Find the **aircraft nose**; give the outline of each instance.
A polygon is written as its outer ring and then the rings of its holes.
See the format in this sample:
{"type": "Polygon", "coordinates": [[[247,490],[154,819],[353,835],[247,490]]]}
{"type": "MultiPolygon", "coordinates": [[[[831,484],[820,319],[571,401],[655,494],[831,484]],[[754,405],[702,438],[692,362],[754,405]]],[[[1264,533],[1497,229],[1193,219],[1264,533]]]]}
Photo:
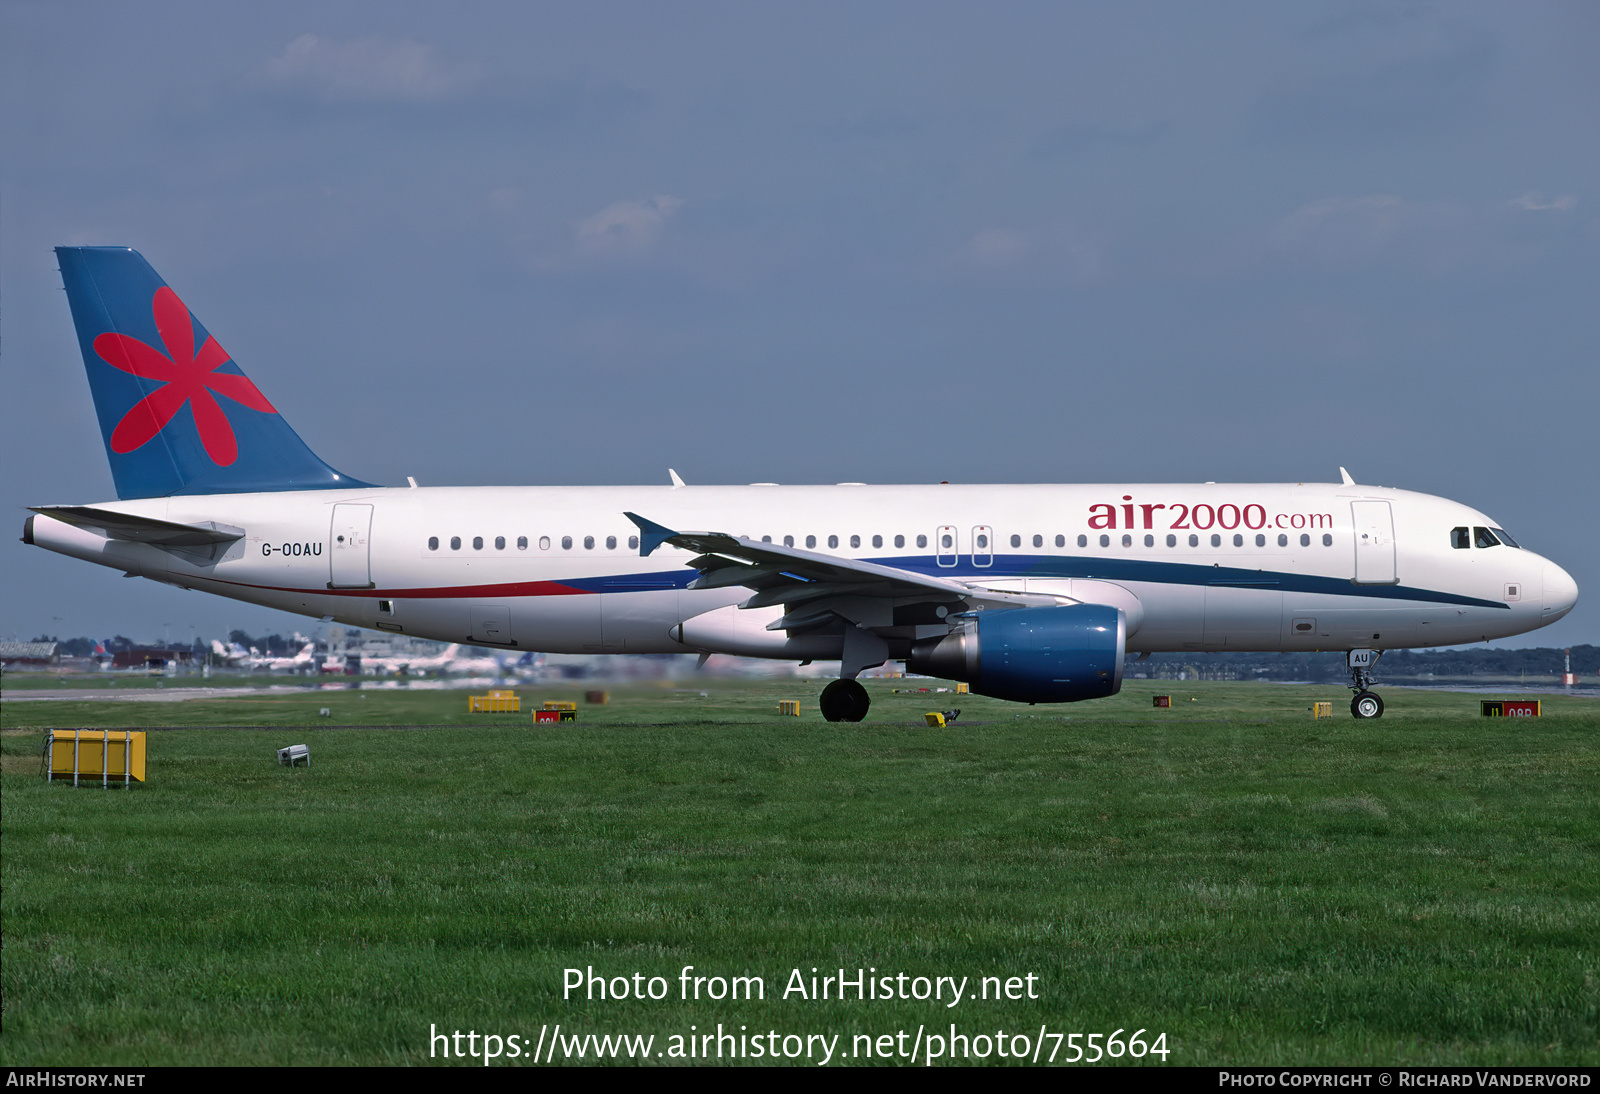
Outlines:
{"type": "Polygon", "coordinates": [[[1569,612],[1575,604],[1578,596],[1578,588],[1573,578],[1559,566],[1547,561],[1544,566],[1543,583],[1543,623],[1550,623],[1559,619],[1569,612]]]}

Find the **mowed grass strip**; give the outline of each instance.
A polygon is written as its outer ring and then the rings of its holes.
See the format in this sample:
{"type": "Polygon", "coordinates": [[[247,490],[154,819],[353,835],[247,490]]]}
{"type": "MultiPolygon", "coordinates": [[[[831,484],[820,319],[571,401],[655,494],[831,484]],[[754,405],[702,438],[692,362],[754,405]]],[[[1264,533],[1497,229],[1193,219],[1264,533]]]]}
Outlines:
{"type": "MultiPolygon", "coordinates": [[[[537,1037],[546,1023],[569,1032],[683,1034],[726,1028],[853,1035],[928,1030],[1166,1034],[1170,1064],[1419,1063],[1591,1063],[1600,1061],[1600,801],[1600,709],[1590,700],[1548,700],[1538,721],[1479,718],[1476,696],[1387,690],[1385,719],[1357,724],[1333,689],[1136,683],[1104,703],[1027,708],[954,694],[893,695],[901,681],[873,682],[873,719],[852,727],[821,722],[808,684],[707,682],[684,689],[614,688],[610,706],[579,706],[578,723],[534,729],[525,715],[466,715],[464,692],[317,691],[176,703],[7,702],[3,746],[4,1064],[429,1063],[429,1027],[537,1037]],[[191,726],[151,732],[149,784],[127,792],[48,785],[35,774],[44,725],[191,726]],[[783,998],[792,970],[969,977],[963,1003],[783,998]],[[665,1001],[563,998],[563,969],[592,967],[600,976],[662,976],[672,989],[665,1001]],[[699,976],[761,976],[762,1000],[679,999],[682,968],[699,976]],[[979,977],[1032,975],[1038,999],[975,1001],[979,977]],[[313,768],[279,768],[275,748],[308,743],[313,768]],[[922,711],[960,706],[963,717],[945,730],[921,726],[922,711]],[[777,698],[802,698],[804,718],[777,716],[777,698]],[[1335,720],[1310,718],[1317,698],[1338,703],[1335,720]],[[1155,690],[1173,693],[1174,710],[1151,709],[1155,690]]],[[[526,707],[580,691],[519,687],[526,707]]]]}

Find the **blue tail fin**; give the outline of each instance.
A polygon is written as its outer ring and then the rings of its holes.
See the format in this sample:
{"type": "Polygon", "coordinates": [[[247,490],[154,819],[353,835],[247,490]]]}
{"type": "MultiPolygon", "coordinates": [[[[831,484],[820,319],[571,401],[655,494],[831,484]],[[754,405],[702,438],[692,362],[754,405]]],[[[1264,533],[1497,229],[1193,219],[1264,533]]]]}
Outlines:
{"type": "Polygon", "coordinates": [[[119,499],[174,495],[362,487],[369,485],[336,472],[314,454],[138,252],[122,247],[61,247],[56,250],[119,499]]]}

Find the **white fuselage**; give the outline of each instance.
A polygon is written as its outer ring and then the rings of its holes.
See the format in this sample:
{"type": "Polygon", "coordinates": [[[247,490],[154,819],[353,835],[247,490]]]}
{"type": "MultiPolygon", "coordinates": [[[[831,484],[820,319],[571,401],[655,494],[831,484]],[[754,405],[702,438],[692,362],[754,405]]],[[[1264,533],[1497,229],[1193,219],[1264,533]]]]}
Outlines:
{"type": "Polygon", "coordinates": [[[1530,551],[1505,545],[1454,547],[1452,530],[1495,526],[1484,514],[1445,499],[1387,488],[1320,484],[549,487],[413,488],[198,495],[106,503],[97,508],[178,523],[231,525],[245,533],[216,560],[97,534],[42,515],[34,519],[32,541],[49,549],[151,579],[342,623],[449,641],[551,652],[653,653],[706,651],[792,658],[797,648],[764,627],[782,608],[741,611],[736,625],[680,629],[679,625],[749,598],[747,588],[689,589],[691,553],[667,544],[641,558],[628,510],[675,530],[724,532],[913,571],[985,588],[1118,605],[1128,614],[1128,650],[1301,650],[1437,646],[1511,636],[1544,626],[1570,611],[1577,589],[1565,571],[1530,551]]]}

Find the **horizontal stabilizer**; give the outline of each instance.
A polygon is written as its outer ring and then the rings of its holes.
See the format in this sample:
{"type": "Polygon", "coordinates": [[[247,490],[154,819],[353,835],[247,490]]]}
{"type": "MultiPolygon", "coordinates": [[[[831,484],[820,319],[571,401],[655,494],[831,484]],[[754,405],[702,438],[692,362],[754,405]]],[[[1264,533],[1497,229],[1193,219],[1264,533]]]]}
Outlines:
{"type": "Polygon", "coordinates": [[[244,530],[208,522],[196,526],[83,506],[32,506],[32,511],[77,527],[99,532],[111,538],[149,544],[159,547],[192,551],[232,543],[244,537],[244,530]]]}

